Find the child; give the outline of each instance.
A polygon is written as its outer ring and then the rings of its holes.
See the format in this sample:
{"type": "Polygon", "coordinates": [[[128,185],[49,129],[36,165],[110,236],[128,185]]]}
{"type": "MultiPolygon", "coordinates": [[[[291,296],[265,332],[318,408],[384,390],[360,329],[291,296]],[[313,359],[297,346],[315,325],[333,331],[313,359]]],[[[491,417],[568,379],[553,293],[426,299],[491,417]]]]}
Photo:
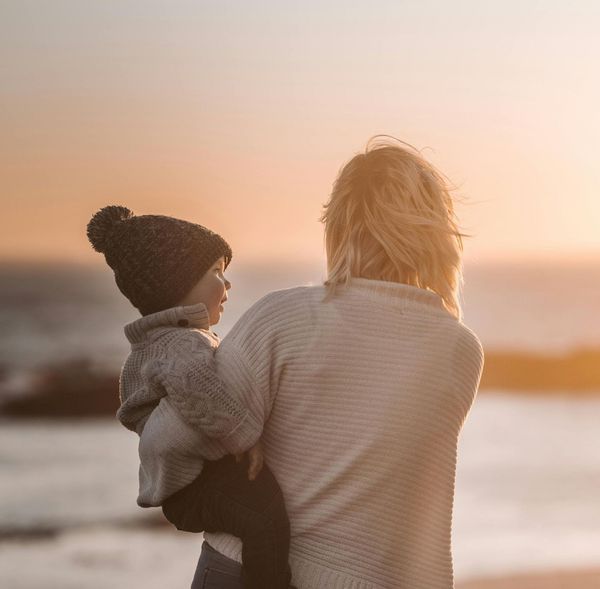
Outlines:
{"type": "Polygon", "coordinates": [[[104,254],[120,290],[144,316],[125,326],[125,333],[131,344],[131,352],[121,371],[120,384],[121,405],[116,415],[123,425],[140,436],[139,506],[161,506],[165,515],[178,529],[194,532],[228,532],[243,539],[242,580],[245,587],[255,589],[288,589],[291,578],[288,562],[289,524],[280,488],[270,470],[262,464],[260,446],[257,442],[243,459],[240,451],[253,445],[260,434],[260,428],[250,413],[225,391],[213,368],[213,353],[220,340],[209,328],[220,320],[230,284],[223,274],[233,256],[229,245],[218,235],[199,225],[170,217],[153,215],[135,216],[125,207],[109,206],[97,212],[88,223],[87,234],[94,249],[104,254]],[[177,445],[164,440],[172,438],[177,431],[177,445]]]}

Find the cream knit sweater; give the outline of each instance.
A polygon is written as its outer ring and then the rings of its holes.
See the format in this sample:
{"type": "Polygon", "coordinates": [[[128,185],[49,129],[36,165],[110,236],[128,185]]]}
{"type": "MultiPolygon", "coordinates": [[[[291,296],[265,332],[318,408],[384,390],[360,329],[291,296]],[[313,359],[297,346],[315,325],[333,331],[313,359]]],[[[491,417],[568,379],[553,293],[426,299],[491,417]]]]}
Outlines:
{"type": "Polygon", "coordinates": [[[121,370],[119,386],[121,405],[116,415],[123,425],[141,435],[138,450],[140,460],[138,505],[146,507],[161,505],[165,499],[193,481],[202,471],[204,458],[215,460],[227,453],[237,453],[245,450],[259,438],[262,426],[236,398],[229,395],[215,373],[213,353],[219,342],[217,336],[210,331],[208,313],[204,303],[175,307],[142,317],[125,326],[125,334],[131,344],[131,351],[121,370]]]}
{"type": "MultiPolygon", "coordinates": [[[[264,427],[263,439],[265,458],[282,487],[291,523],[291,564],[294,584],[300,589],[451,589],[453,585],[451,534],[457,439],[475,397],[483,366],[483,349],[474,332],[447,313],[437,293],[404,284],[355,279],[329,302],[323,302],[325,287],[300,287],[269,294],[247,311],[215,352],[217,371],[229,393],[240,399],[264,427]]],[[[222,554],[241,562],[241,540],[223,533],[205,533],[206,540],[222,554]]]]}

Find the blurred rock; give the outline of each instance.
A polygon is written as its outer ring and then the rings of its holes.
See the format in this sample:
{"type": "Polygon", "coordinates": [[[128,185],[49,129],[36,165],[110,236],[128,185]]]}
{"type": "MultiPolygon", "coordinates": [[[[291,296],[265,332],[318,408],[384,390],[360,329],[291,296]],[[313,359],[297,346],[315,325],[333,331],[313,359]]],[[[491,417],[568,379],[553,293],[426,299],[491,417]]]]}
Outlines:
{"type": "Polygon", "coordinates": [[[95,369],[89,359],[81,358],[63,363],[45,367],[31,374],[26,380],[28,389],[3,395],[3,401],[0,407],[0,413],[5,416],[35,418],[66,418],[79,417],[114,416],[119,406],[118,385],[118,375],[101,372],[95,369]]]}
{"type": "Polygon", "coordinates": [[[485,351],[485,360],[481,383],[481,389],[503,390],[516,392],[523,391],[550,394],[556,392],[565,392],[583,394],[597,394],[600,390],[600,349],[590,348],[580,348],[561,355],[540,354],[517,351],[485,351]]]}

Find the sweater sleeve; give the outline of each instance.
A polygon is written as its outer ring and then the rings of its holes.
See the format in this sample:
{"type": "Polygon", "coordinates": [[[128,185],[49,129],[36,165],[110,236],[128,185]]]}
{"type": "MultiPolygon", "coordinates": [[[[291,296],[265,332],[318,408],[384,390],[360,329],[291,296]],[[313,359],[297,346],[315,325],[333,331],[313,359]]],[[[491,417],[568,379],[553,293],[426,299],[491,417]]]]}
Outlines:
{"type": "Polygon", "coordinates": [[[175,344],[171,345],[160,370],[160,380],[171,403],[187,424],[201,432],[207,437],[222,442],[223,454],[240,452],[240,446],[251,447],[259,437],[261,429],[257,420],[234,395],[231,395],[216,371],[212,347],[205,341],[203,336],[187,330],[175,344]]]}
{"type": "Polygon", "coordinates": [[[173,368],[164,374],[173,372],[174,380],[169,376],[169,399],[180,412],[201,416],[203,400],[216,399],[216,408],[225,403],[229,413],[238,417],[229,423],[229,428],[221,428],[211,441],[213,456],[216,447],[220,447],[222,453],[240,453],[248,450],[257,442],[270,415],[277,392],[279,379],[284,371],[287,356],[294,353],[292,346],[296,304],[286,297],[283,290],[265,296],[244,313],[214,353],[202,348],[203,361],[198,361],[196,352],[191,362],[187,358],[187,351],[182,350],[182,358],[174,359],[173,368]],[[195,391],[195,400],[185,399],[185,391],[195,391]],[[212,372],[211,379],[207,378],[208,372],[212,372]]]}
{"type": "Polygon", "coordinates": [[[161,505],[165,499],[192,482],[200,473],[203,467],[203,459],[216,460],[222,457],[225,451],[220,440],[211,439],[205,436],[201,431],[190,426],[173,406],[168,396],[161,399],[149,416],[140,434],[138,450],[140,460],[138,505],[145,507],[161,505]]]}
{"type": "Polygon", "coordinates": [[[215,352],[216,370],[230,394],[240,402],[259,425],[261,431],[269,417],[277,394],[279,380],[285,367],[286,354],[294,354],[291,346],[292,332],[290,318],[291,314],[287,308],[288,302],[278,291],[265,296],[248,310],[238,321],[215,352]]]}

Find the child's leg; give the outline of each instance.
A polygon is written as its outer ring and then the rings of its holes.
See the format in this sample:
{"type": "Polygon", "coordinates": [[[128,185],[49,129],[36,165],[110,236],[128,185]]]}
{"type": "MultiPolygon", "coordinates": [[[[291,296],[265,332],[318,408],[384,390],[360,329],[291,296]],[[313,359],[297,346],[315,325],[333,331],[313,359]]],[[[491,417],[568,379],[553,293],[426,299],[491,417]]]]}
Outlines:
{"type": "Polygon", "coordinates": [[[191,531],[227,532],[240,538],[243,542],[242,555],[243,565],[242,573],[245,589],[288,589],[291,577],[288,561],[289,543],[289,523],[280,487],[266,463],[254,482],[248,480],[248,458],[237,464],[233,456],[227,456],[220,460],[212,462],[206,461],[201,475],[192,483],[168,499],[163,506],[164,515],[179,529],[191,531]]]}
{"type": "Polygon", "coordinates": [[[202,503],[204,499],[204,490],[207,478],[207,466],[209,462],[205,461],[202,473],[191,483],[174,494],[164,501],[162,505],[162,511],[167,520],[175,526],[178,530],[190,532],[203,532],[205,529],[205,523],[202,517],[202,503]]]}
{"type": "Polygon", "coordinates": [[[208,471],[203,506],[203,518],[206,523],[206,531],[222,531],[230,533],[240,538],[243,544],[242,551],[243,566],[242,575],[243,584],[246,589],[288,589],[291,579],[291,573],[288,563],[290,536],[290,527],[281,490],[274,476],[266,464],[253,482],[248,480],[248,460],[246,456],[240,463],[236,463],[234,456],[228,456],[226,461],[221,460],[210,464],[208,471]]]}

